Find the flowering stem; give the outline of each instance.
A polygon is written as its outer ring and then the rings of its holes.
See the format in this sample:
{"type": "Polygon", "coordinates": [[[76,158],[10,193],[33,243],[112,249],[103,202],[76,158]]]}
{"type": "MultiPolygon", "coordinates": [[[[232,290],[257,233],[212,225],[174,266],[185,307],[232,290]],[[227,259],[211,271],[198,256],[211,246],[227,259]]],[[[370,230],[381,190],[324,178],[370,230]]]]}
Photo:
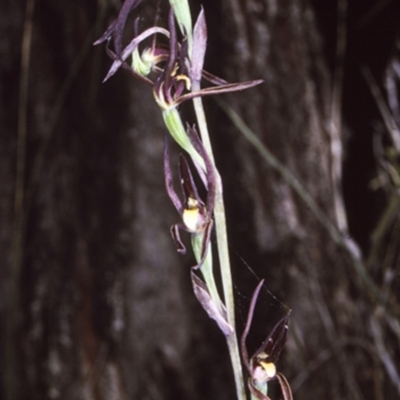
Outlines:
{"type": "MultiPolygon", "coordinates": [[[[201,98],[198,97],[193,99],[194,108],[200,133],[204,147],[213,165],[216,182],[216,187],[214,211],[214,216],[217,240],[217,244],[223,289],[228,322],[233,328],[231,334],[226,336],[229,351],[233,369],[238,400],[246,400],[243,379],[243,375],[235,326],[235,319],[233,289],[231,271],[228,247],[226,223],[225,208],[223,198],[223,191],[221,178],[216,168],[203,105],[201,98]]],[[[200,82],[193,81],[192,92],[200,91],[200,82]]]]}

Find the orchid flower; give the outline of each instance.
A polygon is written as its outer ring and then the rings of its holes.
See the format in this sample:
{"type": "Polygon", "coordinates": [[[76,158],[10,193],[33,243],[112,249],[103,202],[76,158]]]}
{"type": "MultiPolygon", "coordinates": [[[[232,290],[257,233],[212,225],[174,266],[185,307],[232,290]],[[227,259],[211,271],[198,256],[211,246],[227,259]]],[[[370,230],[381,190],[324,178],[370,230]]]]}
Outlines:
{"type": "MultiPolygon", "coordinates": [[[[260,84],[263,80],[256,80],[239,83],[229,83],[224,80],[204,71],[203,67],[207,38],[207,30],[203,9],[200,13],[194,29],[193,38],[192,54],[188,54],[188,44],[185,36],[179,44],[175,23],[174,9],[170,9],[168,21],[168,31],[164,28],[155,26],[148,29],[134,37],[128,45],[122,50],[122,34],[129,12],[140,4],[142,0],[126,0],[117,18],[94,44],[98,45],[113,38],[115,51],[109,50],[109,54],[114,61],[104,81],[108,80],[123,65],[127,66],[126,60],[130,57],[144,40],[156,34],[161,34],[169,39],[169,49],[166,53],[165,48],[155,46],[145,49],[142,53],[143,62],[147,63],[151,62],[153,66],[152,71],[160,71],[154,82],[150,80],[145,81],[155,86],[154,90],[157,103],[164,109],[178,106],[183,102],[197,97],[243,90],[260,84]],[[191,79],[199,79],[203,77],[214,85],[196,92],[190,92],[191,84],[191,79]],[[160,67],[161,62],[165,67],[160,67]]],[[[140,71],[136,71],[131,67],[137,75],[144,75],[140,71]]]]}
{"type": "Polygon", "coordinates": [[[256,352],[249,358],[246,345],[246,341],[250,328],[258,295],[264,282],[262,279],[256,288],[251,301],[249,312],[245,328],[241,338],[241,350],[243,362],[248,370],[250,376],[248,380],[248,386],[253,397],[262,400],[272,400],[266,395],[268,382],[272,380],[277,379],[280,385],[284,400],[293,400],[291,389],[286,377],[276,369],[276,362],[286,342],[288,330],[288,322],[291,311],[278,322],[256,352]]]}
{"type": "MultiPolygon", "coordinates": [[[[192,158],[196,165],[201,167],[205,171],[205,165],[203,159],[193,147],[187,135],[177,109],[180,104],[193,98],[243,90],[260,84],[262,80],[256,80],[240,83],[229,83],[203,70],[204,59],[207,41],[207,29],[203,10],[199,13],[193,32],[187,33],[179,43],[176,29],[174,7],[170,9],[168,20],[168,30],[162,27],[154,26],[139,34],[135,31],[135,36],[126,47],[122,49],[122,34],[129,13],[140,4],[142,0],[126,0],[117,18],[95,44],[99,44],[114,38],[114,51],[107,45],[107,52],[113,62],[104,80],[105,82],[121,68],[129,71],[136,77],[153,86],[153,91],[155,99],[162,111],[164,121],[172,137],[192,158]],[[151,37],[156,39],[156,35],[161,35],[168,39],[169,43],[167,49],[164,44],[158,45],[154,39],[151,47],[147,47],[140,53],[139,46],[147,39],[151,37]],[[192,91],[192,82],[198,82],[202,77],[213,85],[197,91],[192,91]],[[132,56],[132,65],[129,65],[126,60],[132,56]],[[155,78],[150,79],[151,72],[155,73],[155,78]],[[188,37],[193,42],[188,44],[188,37]]],[[[187,13],[178,9],[180,18],[179,23],[182,31],[189,30],[190,19],[185,17],[187,13]]]]}
{"type": "Polygon", "coordinates": [[[180,229],[189,232],[192,237],[192,246],[198,263],[191,268],[191,277],[194,293],[201,304],[210,317],[215,320],[222,331],[227,336],[231,334],[233,330],[232,326],[227,322],[226,309],[219,296],[212,270],[212,260],[210,240],[213,226],[212,216],[214,207],[215,195],[215,179],[214,170],[211,162],[194,127],[188,127],[188,136],[197,152],[202,156],[206,166],[206,183],[207,197],[205,203],[200,197],[187,159],[181,153],[180,158],[180,180],[183,197],[183,203],[174,189],[172,172],[170,162],[167,137],[165,141],[164,156],[164,168],[166,189],[171,201],[180,215],[182,220],[171,227],[171,234],[176,245],[178,253],[186,254],[186,249],[180,237],[180,229]],[[204,283],[196,274],[197,269],[201,272],[204,278],[204,283]]]}
{"type": "Polygon", "coordinates": [[[206,257],[212,229],[213,225],[212,216],[214,206],[215,194],[215,180],[214,171],[210,160],[201,142],[195,129],[188,127],[187,131],[193,146],[203,159],[207,168],[206,179],[207,199],[204,203],[198,193],[187,159],[181,153],[180,158],[180,180],[183,196],[183,203],[179,198],[173,187],[173,178],[170,163],[167,138],[165,141],[164,158],[164,168],[166,189],[171,201],[182,218],[182,222],[173,225],[171,229],[171,234],[177,247],[177,251],[182,254],[186,254],[186,249],[180,237],[179,231],[182,229],[194,235],[202,235],[202,243],[200,247],[200,258],[198,263],[193,269],[199,269],[203,263],[206,257]]]}

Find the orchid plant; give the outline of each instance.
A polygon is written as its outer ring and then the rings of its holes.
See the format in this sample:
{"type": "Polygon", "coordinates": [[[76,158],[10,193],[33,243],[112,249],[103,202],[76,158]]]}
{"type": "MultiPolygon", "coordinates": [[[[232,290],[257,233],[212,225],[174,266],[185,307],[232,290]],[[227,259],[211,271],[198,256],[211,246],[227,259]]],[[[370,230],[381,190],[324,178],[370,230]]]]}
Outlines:
{"type": "MultiPolygon", "coordinates": [[[[155,101],[160,109],[168,132],[185,154],[180,155],[179,174],[183,196],[181,200],[174,189],[173,169],[170,164],[168,137],[165,138],[164,159],[165,186],[170,199],[180,217],[180,221],[171,227],[171,235],[179,253],[186,254],[186,248],[181,239],[180,231],[188,232],[191,236],[191,241],[196,263],[191,269],[191,279],[195,296],[209,316],[214,319],[226,338],[234,373],[238,400],[246,400],[243,376],[235,325],[233,293],[227,239],[221,178],[215,166],[206,119],[201,99],[205,96],[243,90],[261,84],[261,80],[236,83],[230,83],[205,71],[203,67],[207,41],[207,28],[203,9],[201,9],[193,28],[188,0],[171,0],[167,28],[155,24],[139,33],[139,16],[134,21],[134,36],[127,45],[123,46],[123,35],[129,14],[137,9],[142,0],[126,0],[115,20],[94,44],[106,43],[106,51],[113,62],[104,80],[108,80],[121,68],[151,86],[155,101]],[[213,266],[213,254],[210,239],[214,227],[216,231],[220,273],[222,279],[223,301],[216,286],[213,266]],[[188,100],[193,102],[199,133],[195,125],[184,124],[178,106],[188,100]],[[206,192],[205,201],[200,197],[193,174],[197,174],[206,192]],[[203,79],[209,83],[208,87],[200,88],[203,79]]],[[[285,378],[278,374],[262,379],[262,390],[255,386],[254,371],[267,365],[260,357],[270,348],[276,354],[276,345],[270,343],[276,340],[276,330],[281,332],[284,327],[283,336],[286,340],[287,319],[280,323],[270,336],[270,340],[249,360],[244,343],[249,329],[257,295],[254,295],[249,313],[249,320],[241,344],[243,363],[250,373],[249,386],[251,397],[261,400],[268,399],[265,394],[267,382],[276,376],[281,384],[283,392],[291,393],[285,378]]],[[[285,340],[279,340],[279,354],[285,340]]],[[[286,395],[285,400],[292,398],[286,395]]]]}

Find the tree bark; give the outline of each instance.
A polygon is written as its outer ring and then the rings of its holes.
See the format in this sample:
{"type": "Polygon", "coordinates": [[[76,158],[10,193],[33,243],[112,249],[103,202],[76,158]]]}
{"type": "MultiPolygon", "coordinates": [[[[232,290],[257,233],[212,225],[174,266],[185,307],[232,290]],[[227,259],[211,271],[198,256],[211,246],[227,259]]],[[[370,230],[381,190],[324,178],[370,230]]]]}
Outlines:
{"type": "MultiPolygon", "coordinates": [[[[178,217],[165,192],[162,159],[165,127],[149,87],[121,71],[102,86],[101,82],[111,64],[102,47],[91,47],[118,12],[121,2],[27,0],[26,9],[17,2],[8,2],[0,16],[1,93],[0,134],[0,224],[0,251],[4,256],[1,277],[0,311],[2,344],[0,352],[1,397],[9,400],[36,399],[234,399],[235,393],[225,342],[214,322],[209,320],[193,296],[190,279],[191,255],[178,256],[168,230],[178,217]],[[32,32],[29,37],[29,4],[33,5],[32,32]],[[24,38],[30,49],[30,58],[22,46],[24,38]],[[23,91],[23,78],[28,78],[29,86],[23,91]],[[29,60],[24,74],[24,60],[29,60]]],[[[296,400],[321,398],[338,399],[396,398],[396,389],[382,362],[376,340],[376,328],[396,344],[381,317],[383,308],[371,296],[355,268],[351,253],[336,243],[287,180],[263,158],[237,130],[212,98],[206,102],[216,159],[223,179],[238,305],[246,308],[259,278],[266,278],[266,286],[279,300],[267,294],[263,320],[255,320],[253,336],[264,338],[287,307],[293,308],[288,342],[277,368],[290,379],[296,400]],[[250,276],[247,263],[258,277],[250,276]]],[[[340,182],[332,178],[331,85],[332,77],[324,59],[322,43],[311,3],[306,0],[282,1],[230,0],[204,2],[209,38],[206,69],[233,82],[262,78],[262,86],[224,98],[239,113],[271,152],[292,172],[328,218],[336,225],[335,196],[341,197],[340,182]]],[[[152,19],[155,4],[144,1],[143,15],[152,19]]],[[[273,400],[280,398],[275,383],[271,383],[273,400]]]]}

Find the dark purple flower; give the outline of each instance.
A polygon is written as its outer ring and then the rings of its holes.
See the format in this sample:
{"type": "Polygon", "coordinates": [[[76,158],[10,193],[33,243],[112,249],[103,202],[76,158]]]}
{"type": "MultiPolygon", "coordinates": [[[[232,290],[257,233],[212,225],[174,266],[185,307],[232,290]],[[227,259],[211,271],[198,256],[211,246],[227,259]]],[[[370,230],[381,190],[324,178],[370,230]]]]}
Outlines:
{"type": "Polygon", "coordinates": [[[264,281],[263,279],[257,286],[252,297],[245,328],[241,338],[241,347],[242,359],[248,371],[250,376],[248,381],[248,385],[252,395],[256,397],[260,400],[272,400],[260,391],[260,386],[266,385],[270,380],[277,379],[280,385],[284,400],[293,400],[291,389],[289,384],[284,375],[276,370],[276,362],[286,342],[288,330],[288,323],[291,311],[277,323],[265,340],[255,353],[249,358],[246,345],[246,341],[251,325],[258,296],[264,281]]]}
{"type": "Polygon", "coordinates": [[[122,49],[122,35],[126,22],[129,13],[140,4],[142,0],[126,0],[117,18],[95,44],[100,44],[113,38],[114,50],[107,46],[107,52],[113,63],[104,81],[108,80],[112,76],[121,68],[128,70],[135,76],[154,86],[154,95],[157,102],[163,110],[175,107],[185,101],[198,97],[243,90],[260,84],[263,80],[256,80],[239,83],[229,83],[203,70],[204,59],[207,42],[207,29],[203,9],[200,13],[194,28],[192,50],[190,55],[186,36],[179,41],[175,21],[174,10],[170,9],[168,20],[168,29],[156,26],[147,29],[141,33],[136,32],[135,36],[126,47],[122,49]],[[146,48],[140,53],[139,46],[147,39],[160,34],[168,39],[168,48],[163,44],[158,44],[154,39],[152,46],[146,48]],[[197,88],[202,77],[213,85],[196,91],[192,89],[194,82],[197,88]],[[146,73],[139,68],[137,63],[132,66],[127,63],[127,59],[131,57],[139,63],[147,64],[146,73]],[[148,76],[152,70],[157,76],[151,80],[148,76]]]}
{"type": "Polygon", "coordinates": [[[205,163],[206,171],[206,180],[207,198],[205,202],[200,197],[191,172],[188,161],[181,153],[180,158],[180,180],[183,197],[182,202],[174,189],[172,172],[170,164],[167,138],[165,141],[164,160],[164,165],[165,183],[168,195],[181,217],[183,221],[175,224],[171,227],[171,234],[177,247],[177,251],[183,254],[186,254],[186,249],[180,237],[179,231],[184,230],[192,234],[203,234],[201,249],[201,258],[194,269],[200,268],[206,258],[212,230],[213,226],[212,216],[214,207],[215,195],[215,178],[213,166],[201,142],[195,129],[188,127],[187,132],[193,146],[203,159],[205,163]]]}

